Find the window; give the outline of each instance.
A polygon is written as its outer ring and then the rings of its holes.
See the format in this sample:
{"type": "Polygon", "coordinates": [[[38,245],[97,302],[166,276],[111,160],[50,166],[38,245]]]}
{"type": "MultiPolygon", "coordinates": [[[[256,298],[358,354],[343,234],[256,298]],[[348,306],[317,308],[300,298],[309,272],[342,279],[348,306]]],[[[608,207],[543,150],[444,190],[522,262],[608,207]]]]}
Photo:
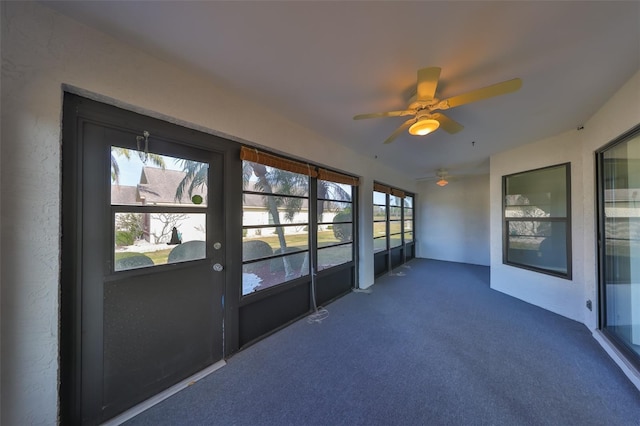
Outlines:
{"type": "Polygon", "coordinates": [[[400,190],[383,185],[378,183],[374,183],[373,202],[373,225],[374,253],[391,249],[413,242],[413,196],[400,190]]]}
{"type": "Polygon", "coordinates": [[[245,160],[243,164],[243,291],[243,295],[270,287],[309,274],[309,176],[245,160]]]}
{"type": "Polygon", "coordinates": [[[201,259],[206,256],[207,192],[209,167],[208,163],[172,157],[112,146],[111,151],[111,202],[113,237],[113,268],[115,272],[152,266],[201,259]]]}
{"type": "Polygon", "coordinates": [[[509,175],[503,177],[503,215],[504,219],[503,232],[504,237],[503,252],[503,263],[571,279],[570,198],[570,163],[555,166],[509,175]]]}
{"type": "Polygon", "coordinates": [[[354,206],[353,195],[359,182],[356,178],[255,150],[243,146],[241,153],[243,164],[243,296],[309,275],[313,264],[317,265],[316,270],[320,271],[354,261],[354,206]]]}

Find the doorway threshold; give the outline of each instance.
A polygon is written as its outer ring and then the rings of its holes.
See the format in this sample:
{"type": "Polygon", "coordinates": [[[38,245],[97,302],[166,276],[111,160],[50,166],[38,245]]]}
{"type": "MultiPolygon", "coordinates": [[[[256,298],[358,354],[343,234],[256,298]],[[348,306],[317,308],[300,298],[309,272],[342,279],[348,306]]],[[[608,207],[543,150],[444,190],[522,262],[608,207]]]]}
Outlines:
{"type": "Polygon", "coordinates": [[[187,378],[165,390],[142,402],[102,424],[104,426],[116,426],[120,425],[159,403],[190,386],[226,365],[225,360],[221,360],[187,378]]]}

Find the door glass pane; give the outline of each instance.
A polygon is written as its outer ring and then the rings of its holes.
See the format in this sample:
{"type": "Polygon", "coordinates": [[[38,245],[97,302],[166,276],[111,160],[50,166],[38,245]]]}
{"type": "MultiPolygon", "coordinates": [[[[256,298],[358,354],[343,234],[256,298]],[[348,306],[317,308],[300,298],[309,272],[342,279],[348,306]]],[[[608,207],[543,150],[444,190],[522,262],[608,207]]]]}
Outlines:
{"type": "Polygon", "coordinates": [[[603,164],[601,180],[604,192],[601,196],[604,203],[604,234],[605,238],[604,253],[604,272],[606,305],[605,328],[611,332],[631,350],[640,356],[640,137],[636,136],[605,151],[602,155],[603,164]]]}
{"type": "Polygon", "coordinates": [[[166,206],[185,205],[206,208],[207,204],[208,164],[196,161],[177,158],[151,153],[146,154],[140,151],[111,146],[111,205],[159,205],[166,206]]]}
{"type": "Polygon", "coordinates": [[[163,212],[145,213],[117,212],[114,216],[114,270],[118,271],[184,261],[202,259],[206,257],[205,243],[206,239],[206,213],[167,213],[163,212]]]}

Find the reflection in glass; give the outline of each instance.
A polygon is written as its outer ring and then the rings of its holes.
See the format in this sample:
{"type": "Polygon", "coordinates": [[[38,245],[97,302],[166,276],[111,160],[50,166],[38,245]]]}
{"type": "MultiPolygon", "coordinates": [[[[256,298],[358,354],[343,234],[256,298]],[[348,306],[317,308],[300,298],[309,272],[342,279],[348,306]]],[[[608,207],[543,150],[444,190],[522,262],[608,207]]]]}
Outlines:
{"type": "Polygon", "coordinates": [[[560,273],[567,273],[566,222],[526,221],[509,221],[507,244],[507,253],[509,261],[520,264],[541,268],[560,273]]]}
{"type": "Polygon", "coordinates": [[[200,162],[151,153],[146,154],[146,163],[141,160],[145,158],[145,152],[111,146],[111,205],[147,205],[207,207],[208,164],[200,162]]]}
{"type": "Polygon", "coordinates": [[[114,270],[118,271],[177,262],[201,259],[206,257],[205,243],[206,239],[206,213],[169,213],[163,212],[143,213],[119,212],[114,214],[114,270]]]}
{"type": "Polygon", "coordinates": [[[618,144],[602,153],[602,172],[601,179],[603,191],[600,195],[603,202],[604,228],[605,241],[604,248],[604,279],[606,307],[605,328],[624,344],[631,351],[640,356],[640,137],[636,137],[618,144]]]}
{"type": "Polygon", "coordinates": [[[567,169],[566,165],[561,165],[508,176],[505,181],[505,217],[567,217],[567,181],[566,177],[567,169]]]}
{"type": "Polygon", "coordinates": [[[318,249],[318,270],[323,270],[335,266],[353,261],[353,250],[352,243],[338,246],[318,249]]]}

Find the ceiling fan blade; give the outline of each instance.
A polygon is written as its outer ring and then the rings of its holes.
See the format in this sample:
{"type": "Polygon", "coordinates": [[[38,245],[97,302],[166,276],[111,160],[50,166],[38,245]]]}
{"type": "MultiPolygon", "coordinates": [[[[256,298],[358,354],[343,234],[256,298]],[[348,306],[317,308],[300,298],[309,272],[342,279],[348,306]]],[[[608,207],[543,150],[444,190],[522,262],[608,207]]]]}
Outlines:
{"type": "Polygon", "coordinates": [[[402,116],[415,115],[415,110],[402,110],[400,111],[394,111],[377,113],[363,114],[357,115],[353,117],[354,120],[367,119],[372,118],[391,117],[402,116]]]}
{"type": "Polygon", "coordinates": [[[454,134],[460,131],[464,128],[461,124],[441,113],[434,113],[431,117],[440,123],[440,128],[451,134],[454,134]]]}
{"type": "Polygon", "coordinates": [[[429,67],[418,70],[417,87],[417,92],[416,101],[420,102],[423,101],[430,101],[434,99],[441,71],[441,68],[437,67],[429,67]]]}
{"type": "Polygon", "coordinates": [[[417,120],[414,118],[408,120],[395,130],[383,143],[386,144],[390,143],[413,124],[417,120]]]}
{"type": "Polygon", "coordinates": [[[460,95],[449,98],[441,102],[438,109],[445,109],[454,108],[466,104],[501,95],[517,91],[522,85],[522,80],[516,77],[515,79],[509,80],[479,89],[460,95]]]}

